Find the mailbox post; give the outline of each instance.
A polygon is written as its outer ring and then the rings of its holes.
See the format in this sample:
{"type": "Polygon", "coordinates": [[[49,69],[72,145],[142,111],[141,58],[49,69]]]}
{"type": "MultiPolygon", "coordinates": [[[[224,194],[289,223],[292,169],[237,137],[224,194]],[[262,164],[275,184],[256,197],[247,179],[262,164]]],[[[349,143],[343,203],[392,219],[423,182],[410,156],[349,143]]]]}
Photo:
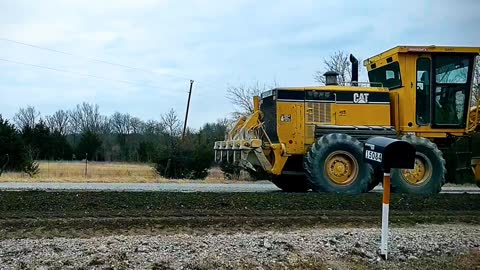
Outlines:
{"type": "Polygon", "coordinates": [[[410,169],[414,169],[415,155],[416,150],[414,146],[408,142],[384,137],[372,137],[365,142],[364,147],[364,160],[376,169],[380,169],[384,172],[383,187],[382,212],[382,225],[381,238],[380,255],[385,259],[387,259],[388,244],[388,234],[390,190],[390,169],[395,168],[410,169]]]}

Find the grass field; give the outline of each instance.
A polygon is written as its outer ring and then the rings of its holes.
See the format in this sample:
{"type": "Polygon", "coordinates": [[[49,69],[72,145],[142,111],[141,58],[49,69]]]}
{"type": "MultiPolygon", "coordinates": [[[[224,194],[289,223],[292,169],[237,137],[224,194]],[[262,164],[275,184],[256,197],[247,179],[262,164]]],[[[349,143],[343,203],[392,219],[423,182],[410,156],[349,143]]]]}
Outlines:
{"type": "MultiPolygon", "coordinates": [[[[173,180],[163,178],[157,175],[151,164],[139,163],[107,162],[89,162],[86,166],[85,162],[75,161],[41,161],[39,164],[39,172],[35,177],[31,178],[26,173],[14,172],[4,173],[0,178],[0,182],[92,182],[110,183],[117,182],[144,183],[150,183],[167,182],[173,180]]],[[[209,175],[205,180],[211,182],[223,182],[223,173],[217,169],[212,169],[209,175]]]]}

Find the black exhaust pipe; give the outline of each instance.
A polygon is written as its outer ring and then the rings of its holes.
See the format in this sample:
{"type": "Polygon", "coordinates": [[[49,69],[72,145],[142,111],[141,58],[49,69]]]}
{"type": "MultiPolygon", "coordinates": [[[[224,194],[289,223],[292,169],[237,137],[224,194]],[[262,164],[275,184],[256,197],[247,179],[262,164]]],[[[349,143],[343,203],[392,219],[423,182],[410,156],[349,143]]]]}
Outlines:
{"type": "Polygon", "coordinates": [[[352,65],[351,85],[354,86],[358,86],[358,61],[351,53],[349,58],[352,65]]]}

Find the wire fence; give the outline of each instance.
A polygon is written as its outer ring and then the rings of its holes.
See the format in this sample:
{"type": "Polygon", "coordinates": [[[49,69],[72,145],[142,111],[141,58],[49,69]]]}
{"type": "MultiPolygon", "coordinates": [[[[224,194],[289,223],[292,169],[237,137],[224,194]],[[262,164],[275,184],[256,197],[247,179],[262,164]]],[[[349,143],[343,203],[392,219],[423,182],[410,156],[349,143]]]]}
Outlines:
{"type": "MultiPolygon", "coordinates": [[[[142,163],[113,162],[81,161],[56,161],[44,160],[39,162],[39,171],[34,177],[35,181],[70,182],[148,182],[153,183],[168,180],[162,177],[155,171],[154,164],[142,163]]],[[[19,172],[7,172],[0,177],[0,181],[32,181],[32,177],[25,173],[19,172]]],[[[210,168],[209,174],[205,180],[222,181],[226,178],[220,168],[210,168]]]]}
{"type": "Polygon", "coordinates": [[[54,178],[63,177],[103,178],[108,177],[137,177],[154,179],[158,176],[153,166],[149,164],[135,163],[107,162],[76,161],[75,161],[39,161],[39,169],[38,177],[54,178]]]}

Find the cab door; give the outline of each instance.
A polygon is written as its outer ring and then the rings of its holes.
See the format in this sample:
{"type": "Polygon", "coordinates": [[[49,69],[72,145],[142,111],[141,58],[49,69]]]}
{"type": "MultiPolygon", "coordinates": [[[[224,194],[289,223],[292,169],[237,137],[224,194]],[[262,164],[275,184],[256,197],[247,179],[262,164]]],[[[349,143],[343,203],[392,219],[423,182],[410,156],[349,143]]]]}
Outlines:
{"type": "Polygon", "coordinates": [[[416,79],[415,88],[416,118],[416,122],[418,126],[429,126],[431,122],[431,97],[432,89],[431,85],[432,73],[431,71],[432,63],[430,55],[420,55],[416,60],[416,71],[415,75],[416,79]]]}

